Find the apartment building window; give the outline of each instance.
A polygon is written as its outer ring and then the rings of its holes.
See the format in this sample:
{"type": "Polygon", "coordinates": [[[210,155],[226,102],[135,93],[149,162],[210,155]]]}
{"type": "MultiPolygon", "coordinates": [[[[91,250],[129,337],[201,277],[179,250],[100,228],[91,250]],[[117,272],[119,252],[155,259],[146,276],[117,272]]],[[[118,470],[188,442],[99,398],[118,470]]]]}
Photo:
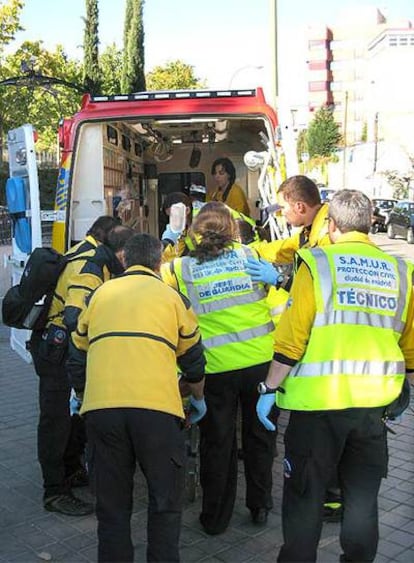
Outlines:
{"type": "Polygon", "coordinates": [[[317,81],[313,82],[309,82],[309,91],[312,92],[316,92],[327,91],[329,90],[329,86],[327,82],[325,81],[317,81]]]}
{"type": "Polygon", "coordinates": [[[311,50],[317,48],[327,48],[328,46],[328,41],[325,39],[312,39],[308,41],[308,48],[311,50]]]}
{"type": "Polygon", "coordinates": [[[409,45],[412,46],[414,45],[414,35],[412,34],[405,34],[403,35],[390,35],[389,38],[389,46],[393,47],[394,46],[400,46],[404,47],[409,45]]]}
{"type": "Polygon", "coordinates": [[[327,61],[309,61],[309,70],[313,71],[324,70],[329,70],[329,64],[331,64],[327,61]]]}
{"type": "Polygon", "coordinates": [[[336,60],[332,61],[331,66],[331,70],[335,71],[336,70],[341,70],[349,68],[349,67],[354,64],[352,59],[349,59],[345,60],[336,60]]]}

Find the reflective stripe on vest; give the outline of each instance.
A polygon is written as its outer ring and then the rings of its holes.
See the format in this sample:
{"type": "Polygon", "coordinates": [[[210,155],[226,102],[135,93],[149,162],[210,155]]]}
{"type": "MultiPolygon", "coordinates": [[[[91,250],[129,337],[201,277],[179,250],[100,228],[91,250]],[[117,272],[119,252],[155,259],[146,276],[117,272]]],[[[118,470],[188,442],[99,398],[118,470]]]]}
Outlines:
{"type": "MultiPolygon", "coordinates": [[[[351,373],[363,376],[392,375],[405,372],[405,362],[387,361],[389,362],[373,361],[337,360],[330,361],[300,364],[300,377],[306,377],[340,375],[351,373]]],[[[297,376],[299,369],[297,363],[288,374],[293,377],[297,376]]]]}
{"type": "Polygon", "coordinates": [[[203,339],[203,343],[207,348],[212,347],[216,347],[225,345],[230,343],[247,341],[251,339],[266,335],[274,330],[274,325],[272,321],[264,324],[263,325],[241,331],[219,335],[208,338],[203,339]]]}

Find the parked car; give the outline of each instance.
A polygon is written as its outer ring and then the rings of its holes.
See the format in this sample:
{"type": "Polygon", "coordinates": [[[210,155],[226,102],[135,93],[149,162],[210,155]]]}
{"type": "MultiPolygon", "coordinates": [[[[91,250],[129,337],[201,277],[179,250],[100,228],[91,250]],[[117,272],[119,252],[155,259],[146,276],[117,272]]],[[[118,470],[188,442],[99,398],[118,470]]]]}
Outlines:
{"type": "Polygon", "coordinates": [[[318,186],[321,197],[321,202],[324,203],[329,202],[332,197],[336,191],[336,190],[325,186],[319,185],[318,186]]]}
{"type": "Polygon", "coordinates": [[[396,236],[400,236],[406,239],[409,244],[414,244],[414,201],[408,200],[404,200],[397,202],[392,210],[389,214],[389,218],[387,228],[387,234],[390,239],[394,239],[396,236]]]}
{"type": "Polygon", "coordinates": [[[371,231],[373,233],[382,232],[386,232],[388,224],[389,218],[390,213],[393,208],[398,200],[394,199],[380,199],[376,198],[372,200],[373,208],[373,213],[371,231]]]}

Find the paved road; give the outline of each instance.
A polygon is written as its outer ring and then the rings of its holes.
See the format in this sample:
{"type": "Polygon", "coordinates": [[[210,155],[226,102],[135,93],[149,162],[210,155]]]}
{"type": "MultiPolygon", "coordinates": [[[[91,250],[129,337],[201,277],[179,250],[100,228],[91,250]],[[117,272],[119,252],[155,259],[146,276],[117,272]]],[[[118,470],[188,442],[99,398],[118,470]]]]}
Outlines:
{"type": "Polygon", "coordinates": [[[370,235],[373,241],[385,251],[398,256],[414,261],[414,244],[408,244],[407,241],[401,238],[389,239],[386,233],[379,233],[375,235],[370,235]]]}
{"type": "MultiPolygon", "coordinates": [[[[45,512],[41,504],[42,494],[40,472],[36,459],[37,381],[33,368],[18,358],[8,347],[8,330],[0,324],[0,562],[13,562],[26,563],[44,560],[60,561],[67,563],[96,561],[96,520],[93,515],[80,518],[73,518],[45,512]]],[[[282,484],[281,455],[274,462],[274,505],[266,528],[257,528],[249,521],[249,514],[244,505],[243,466],[239,461],[239,488],[234,514],[229,529],[222,535],[210,537],[203,532],[198,522],[201,501],[187,502],[184,512],[181,540],[181,555],[183,563],[204,562],[274,562],[282,538],[280,517],[282,484]]],[[[382,484],[379,501],[380,511],[380,539],[376,563],[414,563],[414,401],[400,423],[393,426],[397,433],[389,439],[390,460],[388,477],[382,484]]],[[[145,561],[146,511],[146,497],[142,479],[137,476],[134,500],[134,511],[132,519],[133,540],[136,548],[136,561],[145,561]]],[[[340,550],[338,538],[339,524],[326,524],[323,530],[317,562],[325,563],[338,561],[340,550]]],[[[279,452],[283,453],[283,432],[286,425],[286,414],[280,418],[279,452]]],[[[408,245],[392,241],[396,248],[405,253],[408,245]]],[[[90,492],[79,490],[80,495],[90,499],[90,492]]],[[[386,245],[387,239],[382,235],[375,235],[386,245]]]]}

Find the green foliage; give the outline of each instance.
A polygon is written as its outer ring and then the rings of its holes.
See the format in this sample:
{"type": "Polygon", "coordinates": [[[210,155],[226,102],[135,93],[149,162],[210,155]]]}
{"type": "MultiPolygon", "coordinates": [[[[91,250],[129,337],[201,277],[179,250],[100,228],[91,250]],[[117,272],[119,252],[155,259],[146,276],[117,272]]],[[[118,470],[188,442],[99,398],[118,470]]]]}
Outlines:
{"type": "Polygon", "coordinates": [[[385,177],[387,182],[392,186],[393,190],[393,197],[397,199],[405,199],[409,197],[409,189],[410,183],[414,181],[414,172],[409,172],[403,175],[400,171],[394,170],[386,170],[380,173],[385,177]]]}
{"type": "Polygon", "coordinates": [[[194,75],[194,67],[179,60],[167,62],[164,66],[157,66],[152,71],[147,74],[147,86],[148,90],[167,90],[190,89],[197,89],[205,87],[205,83],[200,81],[201,80],[194,75]]]}
{"type": "Polygon", "coordinates": [[[24,5],[23,0],[7,0],[4,2],[0,0],[0,52],[3,48],[3,47],[12,41],[17,31],[23,30],[19,22],[20,13],[24,5]]]}
{"type": "MultiPolygon", "coordinates": [[[[40,206],[42,210],[49,209],[54,209],[54,204],[58,175],[58,168],[38,168],[39,185],[40,195],[40,206]]],[[[9,175],[9,168],[7,162],[0,166],[0,186],[4,187],[9,175]]],[[[5,189],[0,189],[0,205],[6,205],[5,189]]]]}
{"type": "Polygon", "coordinates": [[[367,142],[367,124],[368,123],[364,122],[363,127],[361,133],[361,142],[367,142]]]}
{"type": "Polygon", "coordinates": [[[339,126],[334,120],[333,111],[325,107],[321,107],[316,113],[314,118],[311,122],[309,126],[306,138],[307,138],[308,150],[311,158],[317,156],[323,156],[328,157],[332,155],[336,149],[341,139],[341,135],[339,130],[339,126]]]}
{"type": "Polygon", "coordinates": [[[144,50],[144,37],[143,10],[144,0],[127,0],[124,31],[124,57],[122,73],[122,92],[127,93],[145,91],[146,87],[145,82],[144,65],[145,61],[144,50]]]}
{"type": "MultiPolygon", "coordinates": [[[[28,74],[27,86],[6,86],[0,87],[0,117],[3,121],[3,132],[26,123],[32,123],[39,133],[39,140],[37,144],[37,150],[56,150],[56,134],[60,118],[73,115],[79,108],[81,98],[78,92],[62,85],[40,86],[31,81],[28,74]]],[[[48,51],[43,48],[41,40],[36,42],[24,42],[16,52],[6,57],[0,69],[0,80],[12,77],[22,76],[21,66],[24,61],[35,60],[35,72],[43,75],[62,79],[66,81],[79,84],[82,78],[82,67],[78,61],[68,60],[62,46],[57,46],[54,52],[48,51]]]]}
{"type": "Polygon", "coordinates": [[[99,41],[98,32],[99,19],[98,0],[86,0],[86,18],[84,18],[85,27],[84,36],[84,82],[85,90],[93,94],[99,93],[100,89],[99,51],[98,50],[99,41]]]}
{"type": "Polygon", "coordinates": [[[302,162],[302,156],[304,153],[308,153],[307,136],[307,131],[308,130],[304,129],[299,132],[297,140],[296,150],[298,162],[302,162]]]}
{"type": "Polygon", "coordinates": [[[101,85],[101,93],[107,95],[118,94],[122,92],[121,83],[123,52],[116,47],[115,42],[113,44],[107,47],[100,57],[101,85]]]}

